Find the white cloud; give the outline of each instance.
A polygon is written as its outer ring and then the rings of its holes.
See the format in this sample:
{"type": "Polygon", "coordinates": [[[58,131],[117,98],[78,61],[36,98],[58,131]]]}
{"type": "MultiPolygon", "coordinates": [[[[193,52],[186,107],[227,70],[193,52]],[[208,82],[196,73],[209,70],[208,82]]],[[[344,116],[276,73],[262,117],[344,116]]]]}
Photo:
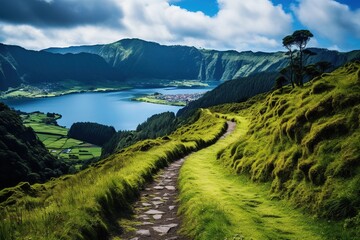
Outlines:
{"type": "Polygon", "coordinates": [[[294,6],[292,7],[297,17],[301,22],[302,24],[324,37],[331,40],[334,44],[343,45],[351,38],[356,38],[360,41],[360,9],[353,11],[346,5],[345,5],[333,0],[300,0],[298,6],[294,6]]]}
{"type": "Polygon", "coordinates": [[[6,43],[17,44],[28,48],[37,49],[53,46],[62,46],[86,44],[107,43],[116,41],[122,38],[139,38],[166,44],[173,44],[190,45],[204,48],[270,51],[281,49],[281,40],[283,36],[291,32],[292,19],[290,14],[285,13],[281,5],[274,6],[270,0],[253,0],[249,1],[229,0],[218,0],[220,10],[215,16],[210,17],[201,12],[191,12],[174,5],[174,0],[113,0],[122,14],[118,20],[122,27],[109,26],[107,29],[102,26],[92,25],[63,28],[46,27],[42,28],[28,25],[20,25],[0,23],[0,40],[6,43]],[[26,40],[19,35],[25,36],[26,40]]]}

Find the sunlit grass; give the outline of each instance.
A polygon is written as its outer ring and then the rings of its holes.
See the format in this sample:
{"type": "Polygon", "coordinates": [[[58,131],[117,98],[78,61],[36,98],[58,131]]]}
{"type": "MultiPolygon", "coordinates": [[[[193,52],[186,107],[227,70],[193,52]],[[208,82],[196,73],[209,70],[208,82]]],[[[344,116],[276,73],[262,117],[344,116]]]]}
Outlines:
{"type": "Polygon", "coordinates": [[[130,211],[130,202],[137,197],[138,192],[157,170],[166,165],[171,161],[181,157],[190,152],[205,146],[219,137],[224,130],[225,121],[215,117],[208,111],[202,111],[200,118],[193,124],[185,126],[166,139],[147,140],[136,144],[118,153],[73,176],[66,176],[56,179],[45,184],[37,184],[33,186],[3,190],[0,194],[0,199],[7,199],[0,204],[2,208],[1,214],[0,235],[5,236],[12,236],[16,239],[101,239],[105,238],[114,226],[114,219],[130,211]]]}

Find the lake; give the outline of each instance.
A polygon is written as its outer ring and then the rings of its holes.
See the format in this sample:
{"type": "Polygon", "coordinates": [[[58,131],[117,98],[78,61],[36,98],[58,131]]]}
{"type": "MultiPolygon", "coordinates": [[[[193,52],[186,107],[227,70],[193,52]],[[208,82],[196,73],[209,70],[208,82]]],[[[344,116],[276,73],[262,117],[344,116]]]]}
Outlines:
{"type": "Polygon", "coordinates": [[[138,96],[158,92],[162,94],[174,94],[197,93],[211,90],[213,87],[205,88],[165,88],[143,89],[134,89],[116,92],[96,93],[80,93],[48,98],[7,100],[3,101],[12,108],[26,112],[31,112],[38,111],[46,113],[53,112],[61,114],[62,118],[58,120],[59,125],[69,127],[75,122],[94,122],[106,125],[113,126],[118,130],[135,130],[138,125],[143,122],[152,115],[168,111],[176,113],[181,107],[155,104],[133,101],[131,99],[138,96]]]}

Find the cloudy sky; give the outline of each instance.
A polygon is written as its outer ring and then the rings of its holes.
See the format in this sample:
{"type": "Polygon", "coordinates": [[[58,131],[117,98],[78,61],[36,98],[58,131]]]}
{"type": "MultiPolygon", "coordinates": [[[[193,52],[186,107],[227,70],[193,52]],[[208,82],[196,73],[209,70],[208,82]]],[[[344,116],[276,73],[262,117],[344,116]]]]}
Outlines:
{"type": "Polygon", "coordinates": [[[49,47],[106,43],[110,43],[125,38],[137,38],[169,45],[188,45],[197,47],[222,50],[233,49],[240,51],[248,50],[259,51],[273,51],[282,50],[281,39],[295,30],[300,29],[309,29],[315,36],[308,45],[345,51],[360,49],[360,0],[354,0],[182,0],[10,0],[0,0],[0,42],[37,50],[49,47]]]}

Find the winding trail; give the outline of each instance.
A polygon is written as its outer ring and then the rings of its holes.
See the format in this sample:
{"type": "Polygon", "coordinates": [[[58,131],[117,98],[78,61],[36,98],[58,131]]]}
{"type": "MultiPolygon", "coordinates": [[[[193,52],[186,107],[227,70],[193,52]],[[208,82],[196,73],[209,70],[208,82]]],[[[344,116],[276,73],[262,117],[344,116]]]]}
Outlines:
{"type": "MultiPolygon", "coordinates": [[[[177,199],[178,195],[177,182],[180,169],[187,157],[174,161],[174,162],[159,172],[159,174],[155,177],[153,182],[146,186],[146,187],[140,194],[140,198],[134,205],[134,221],[131,221],[130,226],[125,227],[125,232],[119,236],[121,239],[136,240],[148,239],[165,240],[189,240],[178,233],[181,223],[181,218],[177,215],[178,205],[177,199]]],[[[236,127],[236,123],[228,121],[227,124],[228,126],[226,131],[221,138],[224,138],[232,132],[233,132],[236,127]]]]}

